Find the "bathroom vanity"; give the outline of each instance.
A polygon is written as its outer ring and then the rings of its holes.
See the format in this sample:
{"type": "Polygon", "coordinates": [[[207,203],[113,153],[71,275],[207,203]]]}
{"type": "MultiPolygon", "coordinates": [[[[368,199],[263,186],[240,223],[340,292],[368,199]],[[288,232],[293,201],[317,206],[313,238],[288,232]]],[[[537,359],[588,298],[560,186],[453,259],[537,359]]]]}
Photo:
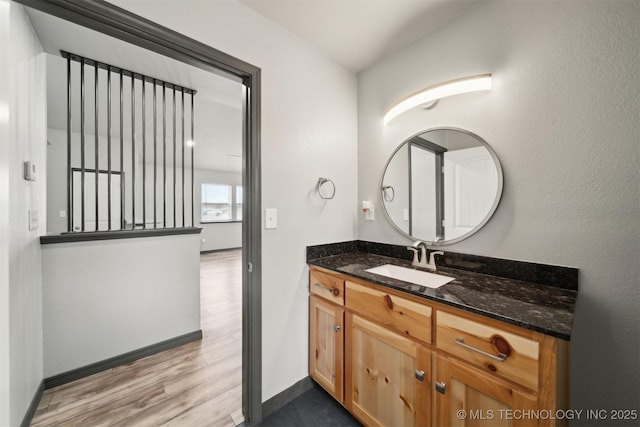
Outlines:
{"type": "Polygon", "coordinates": [[[388,264],[411,269],[406,247],[357,241],[308,248],[310,329],[309,334],[309,375],[364,424],[372,426],[445,426],[460,425],[551,426],[565,424],[556,411],[568,407],[568,350],[577,286],[577,269],[449,253],[439,258],[437,274],[454,279],[436,289],[368,272],[374,267],[388,264]]]}

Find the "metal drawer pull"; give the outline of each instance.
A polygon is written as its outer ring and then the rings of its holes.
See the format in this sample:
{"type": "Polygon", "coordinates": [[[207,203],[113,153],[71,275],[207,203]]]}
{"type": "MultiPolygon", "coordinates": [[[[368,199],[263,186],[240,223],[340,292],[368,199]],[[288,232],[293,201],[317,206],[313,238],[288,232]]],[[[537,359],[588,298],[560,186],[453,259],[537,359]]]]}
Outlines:
{"type": "Polygon", "coordinates": [[[425,376],[425,372],[422,370],[417,370],[416,368],[415,373],[415,378],[420,381],[423,382],[424,382],[425,376]]]}
{"type": "Polygon", "coordinates": [[[341,326],[337,324],[333,326],[333,330],[336,332],[338,332],[341,328],[341,326]]]}
{"type": "Polygon", "coordinates": [[[479,353],[496,361],[503,362],[507,359],[507,355],[500,353],[497,355],[492,354],[467,344],[466,344],[462,338],[455,338],[455,344],[459,345],[466,349],[479,353]]]}

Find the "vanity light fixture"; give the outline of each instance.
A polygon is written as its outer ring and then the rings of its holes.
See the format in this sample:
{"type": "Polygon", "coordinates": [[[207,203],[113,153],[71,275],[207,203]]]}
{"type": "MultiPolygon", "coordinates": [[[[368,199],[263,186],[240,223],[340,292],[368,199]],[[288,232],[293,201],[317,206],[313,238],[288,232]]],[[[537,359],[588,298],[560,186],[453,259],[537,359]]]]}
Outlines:
{"type": "Polygon", "coordinates": [[[452,80],[428,87],[401,100],[388,110],[384,117],[384,124],[387,125],[391,120],[404,112],[416,107],[423,106],[426,108],[432,108],[439,99],[450,96],[465,93],[491,89],[492,81],[491,74],[484,74],[452,80]]]}

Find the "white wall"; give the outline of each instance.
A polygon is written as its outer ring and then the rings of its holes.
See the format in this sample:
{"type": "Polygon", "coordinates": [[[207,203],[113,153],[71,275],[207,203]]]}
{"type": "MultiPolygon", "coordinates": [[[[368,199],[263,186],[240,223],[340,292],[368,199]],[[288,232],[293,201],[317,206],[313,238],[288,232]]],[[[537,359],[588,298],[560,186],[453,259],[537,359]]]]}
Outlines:
{"type": "MultiPolygon", "coordinates": [[[[10,202],[9,187],[10,170],[9,151],[9,145],[6,141],[10,138],[9,106],[11,101],[9,80],[11,71],[4,61],[0,66],[0,426],[9,425],[10,419],[10,330],[9,320],[10,316],[9,241],[10,226],[9,211],[10,202]]],[[[10,0],[0,0],[0,52],[10,52],[11,47],[10,36],[10,0]]]]}
{"type": "MultiPolygon", "coordinates": [[[[640,100],[640,3],[633,1],[575,1],[553,2],[525,1],[487,1],[469,10],[465,15],[403,51],[359,75],[359,199],[378,198],[378,184],[387,157],[401,141],[423,129],[444,126],[465,128],[481,136],[494,148],[503,165],[505,180],[503,198],[492,220],[475,236],[444,249],[466,253],[578,267],[580,287],[571,343],[571,407],[591,409],[608,408],[637,409],[640,398],[640,366],[638,321],[640,262],[639,170],[640,100]],[[395,101],[423,87],[445,80],[488,72],[493,73],[494,83],[492,91],[443,99],[435,109],[407,112],[383,128],[382,115],[395,101]]],[[[404,244],[409,242],[398,234],[381,214],[375,222],[359,221],[359,239],[404,244]]]]}
{"type": "Polygon", "coordinates": [[[48,129],[47,134],[47,139],[49,144],[47,148],[47,222],[46,226],[47,233],[52,234],[62,233],[67,231],[67,218],[60,217],[59,213],[64,210],[68,216],[67,209],[67,170],[66,168],[67,156],[66,140],[67,136],[66,131],[52,129],[48,129]]]}
{"type": "Polygon", "coordinates": [[[199,256],[199,235],[183,235],[43,245],[42,253],[43,291],[44,311],[44,376],[49,377],[75,369],[200,329],[199,256]]]}
{"type": "Polygon", "coordinates": [[[328,61],[308,44],[235,1],[178,1],[146,2],[118,0],[113,3],[262,68],[262,188],[263,208],[278,208],[278,229],[263,231],[262,259],[263,263],[262,287],[263,303],[263,402],[308,375],[308,301],[308,281],[304,250],[307,245],[355,239],[356,235],[356,137],[356,77],[328,61]],[[322,201],[315,194],[315,186],[319,177],[331,178],[336,184],[336,197],[332,200],[322,201]]]}
{"type": "Polygon", "coordinates": [[[33,31],[22,6],[3,0],[0,4],[3,60],[0,64],[2,87],[0,94],[0,124],[2,140],[0,167],[0,236],[0,349],[0,425],[19,426],[43,378],[42,345],[42,300],[39,235],[44,234],[46,219],[45,177],[46,171],[45,151],[46,147],[46,68],[41,46],[33,31]],[[37,182],[29,182],[22,179],[22,164],[26,160],[34,161],[40,175],[37,182]],[[28,212],[37,209],[40,218],[39,227],[29,231],[28,212]]]}

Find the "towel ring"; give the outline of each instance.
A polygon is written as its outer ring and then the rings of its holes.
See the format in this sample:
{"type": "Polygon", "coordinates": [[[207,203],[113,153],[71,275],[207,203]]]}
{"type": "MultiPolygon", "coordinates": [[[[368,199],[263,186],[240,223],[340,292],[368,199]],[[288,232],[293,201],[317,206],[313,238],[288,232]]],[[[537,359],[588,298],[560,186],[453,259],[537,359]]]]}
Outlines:
{"type": "Polygon", "coordinates": [[[316,189],[320,198],[325,199],[333,199],[335,195],[336,188],[334,182],[330,179],[321,177],[320,179],[319,177],[317,184],[316,189]],[[330,195],[325,196],[321,190],[322,185],[327,184],[327,183],[331,185],[331,191],[330,195]]]}
{"type": "Polygon", "coordinates": [[[388,202],[392,202],[395,198],[395,191],[393,187],[389,185],[382,187],[382,192],[384,201],[388,202]],[[389,196],[389,192],[390,190],[390,194],[389,196]]]}

